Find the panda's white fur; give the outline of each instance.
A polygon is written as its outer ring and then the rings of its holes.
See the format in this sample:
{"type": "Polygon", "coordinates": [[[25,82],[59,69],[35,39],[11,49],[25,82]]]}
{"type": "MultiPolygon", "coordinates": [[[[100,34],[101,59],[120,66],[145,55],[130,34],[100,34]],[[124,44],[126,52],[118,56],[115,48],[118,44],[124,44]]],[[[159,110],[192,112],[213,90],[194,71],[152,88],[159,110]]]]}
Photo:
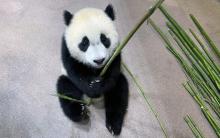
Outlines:
{"type": "Polygon", "coordinates": [[[69,25],[66,29],[65,33],[65,37],[68,49],[71,55],[79,61],[87,65],[89,65],[96,68],[99,68],[103,66],[112,54],[118,44],[119,41],[117,32],[113,22],[105,13],[105,12],[99,9],[93,8],[84,8],[75,13],[74,16],[69,25]],[[87,36],[90,42],[90,44],[86,52],[81,51],[78,46],[84,36],[87,36]],[[109,48],[107,48],[101,43],[100,39],[100,35],[101,33],[105,34],[107,38],[109,38],[111,42],[111,44],[109,48]],[[94,61],[94,60],[104,58],[105,58],[104,62],[100,65],[97,65],[94,61]]]}

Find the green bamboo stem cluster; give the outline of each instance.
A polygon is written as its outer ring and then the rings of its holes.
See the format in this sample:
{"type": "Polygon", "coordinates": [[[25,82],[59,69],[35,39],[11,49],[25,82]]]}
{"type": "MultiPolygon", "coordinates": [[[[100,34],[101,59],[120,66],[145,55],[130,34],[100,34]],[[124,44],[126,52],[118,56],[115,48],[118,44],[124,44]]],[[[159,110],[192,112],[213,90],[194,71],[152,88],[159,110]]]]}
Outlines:
{"type": "MultiPolygon", "coordinates": [[[[218,65],[214,61],[212,57],[201,41],[194,32],[190,28],[190,31],[197,42],[198,42],[199,46],[195,43],[187,33],[176,21],[167,11],[163,6],[158,7],[168,21],[166,24],[169,29],[170,35],[176,43],[180,50],[181,54],[174,48],[169,40],[166,35],[162,32],[160,28],[158,28],[154,22],[150,18],[148,21],[152,26],[159,34],[164,41],[165,41],[166,47],[174,56],[182,67],[186,75],[189,80],[184,86],[185,88],[191,95],[199,105],[204,115],[207,119],[214,130],[217,136],[220,137],[220,127],[219,123],[220,115],[220,97],[219,93],[220,89],[220,71],[218,65]],[[207,103],[219,118],[217,119],[215,118],[208,108],[207,103]]],[[[192,19],[196,26],[203,36],[209,45],[213,44],[210,38],[204,30],[199,24],[193,15],[190,15],[192,19]]],[[[218,50],[216,46],[214,50],[218,50]]]]}
{"type": "Polygon", "coordinates": [[[184,119],[188,126],[189,127],[196,138],[205,138],[205,137],[201,131],[193,120],[191,116],[187,115],[188,116],[184,117],[184,119]]]}
{"type": "Polygon", "coordinates": [[[202,99],[202,97],[198,91],[193,85],[193,83],[189,81],[189,83],[188,81],[185,85],[184,83],[183,85],[185,88],[189,93],[195,100],[199,105],[201,109],[202,112],[206,118],[207,119],[214,130],[217,136],[220,137],[220,128],[218,120],[214,117],[206,105],[204,99],[202,99]]]}

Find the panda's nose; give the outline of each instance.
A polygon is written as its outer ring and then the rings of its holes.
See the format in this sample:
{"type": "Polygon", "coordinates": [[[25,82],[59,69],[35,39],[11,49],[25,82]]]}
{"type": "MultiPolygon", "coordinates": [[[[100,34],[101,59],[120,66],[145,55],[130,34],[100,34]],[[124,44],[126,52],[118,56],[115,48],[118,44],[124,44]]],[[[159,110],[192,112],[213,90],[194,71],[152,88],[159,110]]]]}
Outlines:
{"type": "Polygon", "coordinates": [[[99,65],[102,64],[105,59],[106,58],[103,58],[99,59],[93,60],[95,63],[99,65]]]}

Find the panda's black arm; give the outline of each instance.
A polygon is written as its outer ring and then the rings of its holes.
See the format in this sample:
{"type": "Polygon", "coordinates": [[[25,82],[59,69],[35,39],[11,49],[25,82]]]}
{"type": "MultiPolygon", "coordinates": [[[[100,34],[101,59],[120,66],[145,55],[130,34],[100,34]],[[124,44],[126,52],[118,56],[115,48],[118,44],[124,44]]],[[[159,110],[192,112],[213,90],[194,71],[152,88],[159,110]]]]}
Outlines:
{"type": "Polygon", "coordinates": [[[66,71],[68,75],[68,77],[78,88],[88,90],[90,80],[88,79],[91,79],[91,76],[85,76],[81,75],[80,70],[80,69],[77,70],[78,67],[83,66],[72,57],[71,56],[67,47],[64,36],[62,39],[62,43],[61,52],[63,65],[66,70],[66,71]]]}
{"type": "Polygon", "coordinates": [[[104,87],[104,91],[107,91],[111,89],[115,86],[120,74],[121,70],[121,54],[119,54],[112,63],[106,72],[107,73],[103,76],[104,78],[103,85],[104,87]]]}

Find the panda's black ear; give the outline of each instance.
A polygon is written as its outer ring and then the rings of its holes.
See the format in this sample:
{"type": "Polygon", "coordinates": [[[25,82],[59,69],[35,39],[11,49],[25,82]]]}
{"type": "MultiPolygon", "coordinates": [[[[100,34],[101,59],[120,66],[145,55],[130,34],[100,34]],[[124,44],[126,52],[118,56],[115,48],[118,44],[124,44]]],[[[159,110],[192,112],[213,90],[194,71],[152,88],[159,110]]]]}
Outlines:
{"type": "Polygon", "coordinates": [[[69,11],[65,10],[63,14],[65,23],[67,26],[70,24],[72,17],[73,19],[73,13],[72,15],[69,11]]]}
{"type": "Polygon", "coordinates": [[[113,7],[110,3],[105,9],[105,12],[108,16],[110,18],[114,21],[115,19],[115,15],[113,7]]]}

